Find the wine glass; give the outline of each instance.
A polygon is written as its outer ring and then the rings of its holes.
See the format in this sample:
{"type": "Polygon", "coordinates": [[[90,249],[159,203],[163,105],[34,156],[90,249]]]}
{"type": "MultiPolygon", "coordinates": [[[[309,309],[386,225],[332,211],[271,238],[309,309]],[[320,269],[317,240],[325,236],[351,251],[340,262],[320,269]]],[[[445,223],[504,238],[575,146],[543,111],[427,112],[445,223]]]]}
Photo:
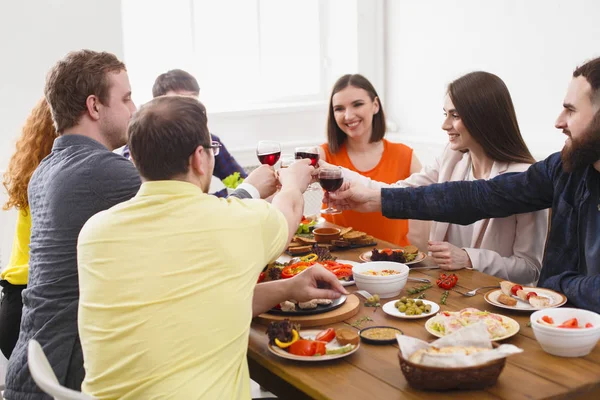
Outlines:
{"type": "MultiPolygon", "coordinates": [[[[319,152],[317,146],[310,146],[306,147],[295,147],[295,159],[311,159],[311,166],[316,168],[319,160],[319,152]]],[[[321,190],[317,183],[313,183],[307,187],[307,191],[321,190]]]]}
{"type": "MultiPolygon", "coordinates": [[[[324,168],[320,169],[318,175],[320,183],[323,189],[329,192],[333,192],[337,190],[342,186],[343,180],[342,170],[339,166],[334,168],[324,168]]],[[[335,208],[331,207],[328,199],[327,204],[327,208],[321,210],[321,214],[329,214],[329,215],[342,213],[335,208]]]]}
{"type": "Polygon", "coordinates": [[[266,164],[272,166],[276,164],[280,157],[281,153],[281,147],[279,142],[271,141],[259,141],[257,147],[257,156],[261,164],[266,164]]]}
{"type": "Polygon", "coordinates": [[[280,169],[281,168],[286,168],[290,166],[295,161],[295,157],[293,155],[289,154],[283,154],[281,157],[280,169]]]}

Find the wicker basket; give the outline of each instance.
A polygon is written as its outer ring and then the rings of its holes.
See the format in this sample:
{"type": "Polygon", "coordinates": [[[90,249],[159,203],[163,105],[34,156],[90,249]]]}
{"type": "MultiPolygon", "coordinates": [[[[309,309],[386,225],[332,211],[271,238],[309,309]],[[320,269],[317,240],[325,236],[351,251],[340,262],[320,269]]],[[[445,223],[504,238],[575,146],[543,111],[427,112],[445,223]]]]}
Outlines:
{"type": "Polygon", "coordinates": [[[484,364],[471,367],[449,368],[425,366],[413,363],[403,358],[400,351],[398,355],[401,369],[407,381],[412,387],[422,390],[449,390],[454,389],[465,390],[482,389],[495,384],[506,362],[506,358],[497,359],[484,364]]]}

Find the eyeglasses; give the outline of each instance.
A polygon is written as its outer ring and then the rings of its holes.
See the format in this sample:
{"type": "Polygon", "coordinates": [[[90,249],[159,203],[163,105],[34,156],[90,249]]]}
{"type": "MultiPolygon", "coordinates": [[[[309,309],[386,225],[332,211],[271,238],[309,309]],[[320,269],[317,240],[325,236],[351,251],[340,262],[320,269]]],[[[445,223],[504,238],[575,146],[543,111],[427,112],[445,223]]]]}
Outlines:
{"type": "Polygon", "coordinates": [[[212,149],[214,156],[215,156],[219,155],[222,144],[220,142],[216,141],[212,141],[210,146],[201,146],[204,147],[206,149],[212,149]]]}

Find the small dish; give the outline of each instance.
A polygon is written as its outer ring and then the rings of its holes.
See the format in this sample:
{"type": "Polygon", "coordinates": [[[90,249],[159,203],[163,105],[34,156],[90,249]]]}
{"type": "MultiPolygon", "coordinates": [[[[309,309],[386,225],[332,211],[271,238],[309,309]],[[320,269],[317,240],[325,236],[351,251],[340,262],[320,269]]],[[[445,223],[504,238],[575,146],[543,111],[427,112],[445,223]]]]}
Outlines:
{"type": "Polygon", "coordinates": [[[341,233],[341,229],[329,227],[323,228],[317,228],[313,230],[314,240],[318,243],[331,243],[331,241],[339,239],[341,233]]]}
{"type": "MultiPolygon", "coordinates": [[[[360,347],[360,341],[354,349],[346,353],[318,356],[300,356],[292,354],[287,351],[276,346],[268,344],[268,348],[270,352],[280,357],[297,361],[302,361],[315,362],[332,360],[346,357],[356,352],[360,347]]],[[[317,334],[321,332],[321,330],[303,330],[299,333],[301,337],[310,340],[314,340],[317,334]]],[[[337,339],[334,339],[325,346],[329,349],[334,349],[342,346],[338,343],[337,339]]]]}
{"type": "Polygon", "coordinates": [[[392,344],[397,343],[396,334],[400,334],[403,335],[403,333],[400,329],[390,326],[373,326],[362,329],[358,332],[362,342],[363,340],[365,343],[374,344],[392,344]],[[392,330],[396,332],[392,336],[394,337],[377,339],[376,337],[378,333],[379,334],[386,332],[387,334],[387,331],[382,332],[381,330],[392,330]]]}
{"type": "Polygon", "coordinates": [[[395,303],[399,300],[395,300],[385,303],[381,309],[387,314],[394,317],[408,319],[417,319],[434,315],[440,310],[440,306],[436,303],[428,300],[422,299],[422,303],[431,305],[431,311],[428,313],[423,313],[419,315],[407,315],[401,312],[396,308],[395,303]]]}

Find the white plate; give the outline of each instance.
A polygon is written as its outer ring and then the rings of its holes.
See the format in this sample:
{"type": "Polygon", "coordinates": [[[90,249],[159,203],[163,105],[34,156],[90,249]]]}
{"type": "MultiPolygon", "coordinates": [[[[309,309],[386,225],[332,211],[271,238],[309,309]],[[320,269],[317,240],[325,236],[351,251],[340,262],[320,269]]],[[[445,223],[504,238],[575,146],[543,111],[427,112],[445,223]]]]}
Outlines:
{"type": "MultiPolygon", "coordinates": [[[[314,362],[332,360],[345,357],[354,353],[360,348],[360,341],[353,350],[347,353],[341,354],[318,356],[300,356],[294,355],[285,350],[273,345],[267,345],[270,352],[280,357],[292,360],[314,362]]],[[[305,339],[314,340],[315,336],[323,330],[300,330],[300,336],[305,339]]],[[[329,349],[342,347],[337,341],[337,339],[334,339],[325,346],[329,349]]]]}
{"type": "MultiPolygon", "coordinates": [[[[409,265],[421,262],[425,259],[427,255],[423,252],[419,251],[418,255],[417,256],[413,261],[403,263],[406,265],[409,265]]],[[[360,259],[365,262],[371,262],[371,257],[372,251],[373,250],[362,253],[359,257],[360,259]]],[[[397,249],[391,249],[394,250],[399,250],[397,249]]]]}
{"type": "MultiPolygon", "coordinates": [[[[518,322],[513,319],[499,314],[495,314],[501,316],[504,323],[510,326],[507,328],[508,332],[506,335],[500,337],[494,338],[489,339],[493,341],[498,341],[506,339],[513,336],[517,334],[520,329],[518,322]]],[[[431,334],[439,338],[446,336],[436,331],[432,328],[434,316],[426,321],[425,325],[425,329],[431,334]]]]}
{"type": "Polygon", "coordinates": [[[399,300],[395,300],[385,303],[381,309],[387,314],[395,317],[409,319],[417,319],[434,315],[440,310],[440,306],[436,303],[425,299],[420,299],[424,302],[422,303],[431,305],[431,312],[427,313],[424,313],[420,315],[406,315],[405,313],[401,313],[395,306],[395,303],[399,300]]]}
{"type": "Polygon", "coordinates": [[[532,291],[536,293],[541,297],[544,297],[550,300],[550,305],[547,307],[537,308],[526,302],[514,296],[510,296],[517,300],[517,304],[513,306],[506,305],[499,302],[498,298],[502,292],[500,288],[489,292],[484,295],[485,301],[495,306],[507,309],[521,311],[533,311],[546,308],[553,308],[561,306],[567,302],[566,296],[560,293],[547,289],[535,287],[524,287],[524,291],[530,292],[532,291]]]}

